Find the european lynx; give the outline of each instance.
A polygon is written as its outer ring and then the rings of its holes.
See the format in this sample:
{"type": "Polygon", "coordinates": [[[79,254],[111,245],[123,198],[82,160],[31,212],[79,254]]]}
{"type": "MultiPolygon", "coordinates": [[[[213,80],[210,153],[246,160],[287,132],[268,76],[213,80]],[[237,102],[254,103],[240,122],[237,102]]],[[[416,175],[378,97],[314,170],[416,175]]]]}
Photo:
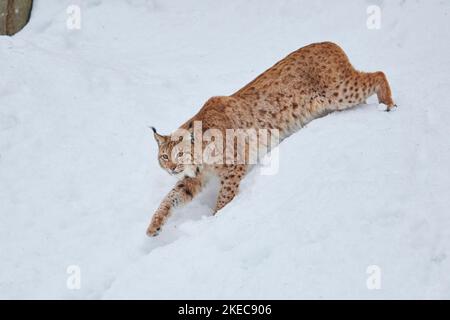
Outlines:
{"type": "MultiPolygon", "coordinates": [[[[222,96],[210,98],[197,114],[180,127],[190,133],[190,141],[187,148],[182,148],[178,139],[173,139],[173,135],[165,136],[159,134],[152,127],[159,149],[159,162],[162,168],[179,178],[178,182],[164,199],[154,215],[147,231],[148,236],[156,236],[173,208],[192,200],[206,183],[208,175],[214,174],[219,177],[221,185],[214,213],[218,211],[235,197],[241,180],[250,166],[245,163],[218,163],[208,164],[200,161],[184,162],[185,157],[191,158],[194,153],[194,133],[193,123],[199,121],[202,125],[202,133],[212,128],[224,133],[228,129],[242,129],[249,128],[278,130],[281,140],[295,132],[312,120],[334,111],[347,109],[362,103],[370,96],[376,92],[379,101],[387,106],[387,112],[395,106],[391,96],[391,91],[387,80],[383,72],[366,73],[357,71],[353,68],[344,52],[338,45],[328,42],[307,45],[284,58],[244,87],[230,96],[222,96]]],[[[202,142],[200,152],[204,151],[206,144],[202,142]]],[[[218,150],[223,150],[223,144],[216,145],[218,150]]],[[[236,145],[233,137],[232,145],[236,145]]],[[[248,150],[244,152],[248,157],[248,150]]]]}

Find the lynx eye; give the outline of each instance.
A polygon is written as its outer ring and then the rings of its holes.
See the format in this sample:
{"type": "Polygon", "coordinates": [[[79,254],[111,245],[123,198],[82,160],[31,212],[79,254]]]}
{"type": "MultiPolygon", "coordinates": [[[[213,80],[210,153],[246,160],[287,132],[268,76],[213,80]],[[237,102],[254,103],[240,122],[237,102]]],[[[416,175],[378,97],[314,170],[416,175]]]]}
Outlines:
{"type": "Polygon", "coordinates": [[[177,156],[180,157],[184,156],[183,155],[183,152],[179,152],[177,156]]]}
{"type": "Polygon", "coordinates": [[[167,154],[163,154],[161,157],[162,160],[167,161],[168,159],[168,158],[167,154]]]}

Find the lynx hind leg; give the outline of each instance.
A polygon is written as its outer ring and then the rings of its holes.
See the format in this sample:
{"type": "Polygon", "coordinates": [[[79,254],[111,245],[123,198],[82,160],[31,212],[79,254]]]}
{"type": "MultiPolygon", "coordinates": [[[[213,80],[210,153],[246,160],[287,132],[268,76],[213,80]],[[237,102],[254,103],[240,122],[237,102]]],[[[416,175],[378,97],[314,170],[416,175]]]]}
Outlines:
{"type": "Polygon", "coordinates": [[[384,104],[388,107],[386,111],[390,111],[392,108],[396,106],[393,101],[390,86],[384,73],[382,72],[376,72],[374,73],[373,73],[375,88],[379,102],[384,104]]]}
{"type": "Polygon", "coordinates": [[[215,214],[227,204],[234,198],[238,191],[239,185],[247,170],[246,165],[234,165],[230,166],[225,166],[219,169],[219,176],[221,185],[220,188],[214,213],[215,214]]]}
{"type": "Polygon", "coordinates": [[[384,103],[387,107],[386,111],[390,111],[394,107],[396,106],[393,100],[390,86],[384,73],[379,71],[380,72],[368,73],[361,73],[360,76],[361,81],[364,91],[364,96],[367,98],[373,94],[377,94],[377,96],[379,103],[384,103]]]}
{"type": "Polygon", "coordinates": [[[344,81],[339,88],[339,91],[335,93],[337,109],[342,110],[361,104],[366,103],[367,98],[376,93],[379,101],[387,106],[387,111],[390,111],[395,105],[392,99],[390,86],[383,72],[366,73],[362,72],[358,72],[344,81]]]}

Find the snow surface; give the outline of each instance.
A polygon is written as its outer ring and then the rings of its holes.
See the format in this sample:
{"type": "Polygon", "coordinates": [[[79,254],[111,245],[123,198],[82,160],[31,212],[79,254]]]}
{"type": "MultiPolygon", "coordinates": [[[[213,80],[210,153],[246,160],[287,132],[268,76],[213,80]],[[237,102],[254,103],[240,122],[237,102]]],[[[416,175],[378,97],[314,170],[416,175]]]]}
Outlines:
{"type": "Polygon", "coordinates": [[[29,25],[14,37],[0,37],[0,298],[264,298],[450,298],[450,154],[449,1],[254,1],[37,0],[29,25]],[[277,175],[263,176],[255,169],[243,182],[239,196],[215,217],[210,214],[216,196],[212,187],[189,205],[177,211],[158,238],[146,238],[145,229],[156,207],[176,181],[159,168],[156,159],[156,146],[147,125],[155,125],[162,133],[169,133],[194,114],[209,97],[233,93],[291,51],[310,43],[327,40],[337,42],[344,48],[356,68],[368,71],[384,70],[388,76],[399,109],[390,113],[382,112],[373,97],[366,105],[318,119],[280,145],[280,169],[277,175]],[[75,3],[81,7],[81,30],[67,30],[67,6],[75,3]],[[381,30],[367,29],[367,6],[374,4],[381,7],[381,30]],[[81,267],[81,289],[72,291],[66,286],[68,265],[81,267]],[[381,271],[381,290],[369,290],[366,285],[369,265],[378,265],[381,271]]]}

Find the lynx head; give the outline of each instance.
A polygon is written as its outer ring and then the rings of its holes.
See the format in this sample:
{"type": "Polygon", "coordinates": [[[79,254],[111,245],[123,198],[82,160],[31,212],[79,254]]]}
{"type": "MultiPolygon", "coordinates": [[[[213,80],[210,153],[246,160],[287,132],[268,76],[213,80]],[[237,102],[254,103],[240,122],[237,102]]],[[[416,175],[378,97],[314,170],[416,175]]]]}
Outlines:
{"type": "Polygon", "coordinates": [[[155,128],[151,127],[153,131],[154,137],[158,145],[158,159],[160,166],[170,174],[180,179],[187,177],[195,177],[198,171],[197,167],[193,162],[192,151],[192,139],[191,135],[188,131],[180,132],[177,130],[174,134],[167,136],[158,134],[155,128]]]}

